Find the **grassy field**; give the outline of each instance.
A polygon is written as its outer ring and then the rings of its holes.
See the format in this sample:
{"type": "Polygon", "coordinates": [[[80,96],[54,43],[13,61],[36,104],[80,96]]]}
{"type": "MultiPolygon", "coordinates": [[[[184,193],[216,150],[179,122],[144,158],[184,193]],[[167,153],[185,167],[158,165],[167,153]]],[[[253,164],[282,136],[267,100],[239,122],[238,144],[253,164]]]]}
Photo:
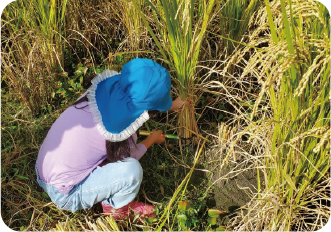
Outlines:
{"type": "Polygon", "coordinates": [[[112,1],[104,0],[17,0],[6,7],[1,17],[1,216],[7,227],[18,231],[75,230],[114,231],[169,230],[213,231],[236,230],[255,231],[266,230],[270,231],[319,230],[329,221],[330,211],[330,16],[324,5],[312,0],[126,0],[112,1]],[[156,205],[157,216],[142,223],[135,219],[115,222],[112,218],[102,214],[101,206],[97,204],[91,209],[72,212],[57,209],[48,196],[37,184],[34,168],[39,148],[53,122],[84,92],[83,77],[101,72],[106,68],[120,71],[124,64],[135,57],[151,58],[165,66],[171,74],[173,83],[172,96],[191,100],[191,108],[178,113],[163,113],[145,123],[143,130],[163,129],[167,133],[190,137],[177,140],[168,139],[165,144],[153,146],[140,161],[144,170],[144,178],[137,200],[156,205]]]}

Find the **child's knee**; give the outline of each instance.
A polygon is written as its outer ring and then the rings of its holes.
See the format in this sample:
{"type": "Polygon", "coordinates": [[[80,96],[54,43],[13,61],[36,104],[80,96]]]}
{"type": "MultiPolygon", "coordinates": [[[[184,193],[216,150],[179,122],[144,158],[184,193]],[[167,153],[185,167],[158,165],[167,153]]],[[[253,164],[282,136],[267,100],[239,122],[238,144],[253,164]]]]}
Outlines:
{"type": "Polygon", "coordinates": [[[126,162],[127,166],[126,164],[127,173],[128,177],[136,182],[137,182],[141,183],[143,176],[143,170],[138,160],[137,160],[133,158],[128,158],[123,162],[126,162]]]}

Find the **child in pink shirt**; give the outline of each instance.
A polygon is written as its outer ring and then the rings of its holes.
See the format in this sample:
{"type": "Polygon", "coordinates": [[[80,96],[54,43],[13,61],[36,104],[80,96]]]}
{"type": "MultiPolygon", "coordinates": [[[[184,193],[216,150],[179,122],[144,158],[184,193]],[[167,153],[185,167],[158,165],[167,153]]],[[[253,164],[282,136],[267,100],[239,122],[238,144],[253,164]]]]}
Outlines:
{"type": "Polygon", "coordinates": [[[142,216],[153,216],[154,206],[134,201],[141,184],[143,173],[139,160],[151,145],[163,143],[165,139],[161,130],[154,132],[138,145],[136,131],[149,119],[151,111],[158,111],[177,110],[183,103],[179,97],[173,102],[170,96],[171,83],[170,76],[167,70],[152,60],[137,58],[124,65],[121,73],[107,70],[95,77],[90,88],[75,104],[64,111],[51,127],[39,151],[36,167],[38,184],[47,192],[51,199],[59,208],[73,211],[89,208],[101,201],[104,211],[112,214],[115,219],[120,219],[129,214],[131,209],[142,216]]]}

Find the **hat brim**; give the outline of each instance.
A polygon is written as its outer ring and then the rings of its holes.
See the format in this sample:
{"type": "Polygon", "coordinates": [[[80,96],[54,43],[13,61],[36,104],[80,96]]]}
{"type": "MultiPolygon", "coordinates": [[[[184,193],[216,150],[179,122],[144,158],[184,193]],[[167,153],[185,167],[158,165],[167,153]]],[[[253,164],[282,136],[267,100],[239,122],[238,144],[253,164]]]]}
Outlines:
{"type": "MultiPolygon", "coordinates": [[[[149,118],[148,110],[140,110],[134,107],[130,100],[123,93],[119,85],[120,74],[114,71],[106,70],[92,80],[92,86],[90,87],[88,92],[89,106],[98,130],[107,140],[114,142],[122,141],[125,140],[135,133],[149,118]]],[[[167,105],[158,110],[162,111],[170,109],[168,102],[167,105]]]]}
{"type": "Polygon", "coordinates": [[[158,105],[162,106],[152,110],[157,110],[163,112],[168,111],[172,106],[172,99],[170,95],[170,93],[166,96],[168,97],[165,97],[162,103],[158,105]]]}

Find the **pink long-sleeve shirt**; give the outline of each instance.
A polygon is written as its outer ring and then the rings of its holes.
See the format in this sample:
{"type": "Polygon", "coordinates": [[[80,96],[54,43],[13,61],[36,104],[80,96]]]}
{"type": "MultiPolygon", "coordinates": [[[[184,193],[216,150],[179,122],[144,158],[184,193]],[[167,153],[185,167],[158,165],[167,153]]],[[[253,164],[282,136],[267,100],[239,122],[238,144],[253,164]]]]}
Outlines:
{"type": "MultiPolygon", "coordinates": [[[[47,183],[56,187],[61,193],[66,194],[77,184],[87,177],[93,169],[97,167],[106,157],[106,142],[104,137],[98,132],[88,106],[82,109],[77,109],[73,106],[68,107],[55,122],[50,129],[40,148],[37,160],[37,169],[40,178],[47,183]]],[[[139,160],[145,153],[147,149],[144,144],[135,144],[131,143],[131,157],[135,158],[139,160]]],[[[137,136],[135,133],[132,137],[135,143],[137,142],[137,136]]],[[[76,106],[81,107],[89,103],[83,102],[76,106]]]]}

